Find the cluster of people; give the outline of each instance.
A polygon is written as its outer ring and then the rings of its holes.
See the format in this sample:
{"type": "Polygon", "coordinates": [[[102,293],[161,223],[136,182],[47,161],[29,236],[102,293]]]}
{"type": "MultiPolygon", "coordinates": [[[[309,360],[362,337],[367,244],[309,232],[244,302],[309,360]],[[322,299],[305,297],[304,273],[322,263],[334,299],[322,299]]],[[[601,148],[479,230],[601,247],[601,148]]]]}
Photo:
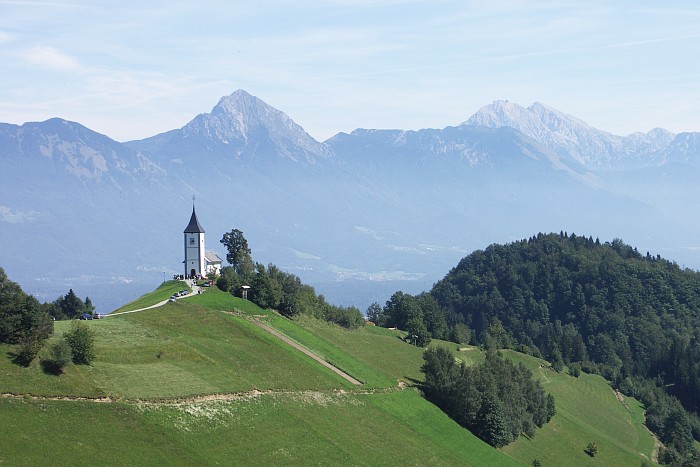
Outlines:
{"type": "Polygon", "coordinates": [[[194,276],[183,274],[175,274],[177,275],[173,275],[173,280],[189,280],[198,281],[203,279],[203,275],[194,275],[194,276]]]}

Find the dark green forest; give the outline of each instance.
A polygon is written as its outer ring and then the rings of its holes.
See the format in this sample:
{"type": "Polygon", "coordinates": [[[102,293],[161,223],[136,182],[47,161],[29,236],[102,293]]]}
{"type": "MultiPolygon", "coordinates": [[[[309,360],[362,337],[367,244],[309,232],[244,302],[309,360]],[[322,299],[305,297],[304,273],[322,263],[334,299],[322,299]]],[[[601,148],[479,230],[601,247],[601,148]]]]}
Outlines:
{"type": "Polygon", "coordinates": [[[422,386],[427,399],[439,407],[452,418],[484,441],[496,447],[502,447],[516,440],[521,433],[531,438],[535,435],[535,429],[541,427],[550,420],[555,413],[555,403],[553,397],[546,394],[540,383],[535,381],[531,371],[521,363],[517,365],[492,351],[487,352],[485,361],[481,364],[470,366],[463,363],[458,364],[450,351],[443,347],[435,347],[427,350],[424,354],[425,363],[422,368],[426,379],[422,386]]]}
{"type": "Polygon", "coordinates": [[[700,425],[697,415],[700,399],[700,274],[657,256],[640,252],[618,239],[603,243],[596,239],[562,232],[558,234],[541,234],[506,245],[492,245],[467,256],[428,292],[415,297],[397,291],[383,308],[375,304],[368,309],[368,317],[383,326],[394,326],[408,331],[419,322],[430,338],[450,338],[456,342],[471,342],[487,349],[510,348],[548,359],[559,372],[567,365],[573,374],[581,370],[601,374],[615,387],[641,400],[647,408],[647,424],[659,437],[666,447],[660,459],[667,464],[691,464],[697,460],[692,438],[700,439],[700,425]]]}

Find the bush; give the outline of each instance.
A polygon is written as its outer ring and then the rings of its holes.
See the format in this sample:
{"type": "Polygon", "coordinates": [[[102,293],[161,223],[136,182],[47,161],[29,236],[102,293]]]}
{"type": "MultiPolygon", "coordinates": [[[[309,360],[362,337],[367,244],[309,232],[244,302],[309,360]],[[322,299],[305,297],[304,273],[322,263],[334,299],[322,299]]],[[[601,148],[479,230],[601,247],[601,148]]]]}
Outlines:
{"type": "Polygon", "coordinates": [[[77,364],[89,364],[93,360],[95,355],[94,346],[94,331],[86,324],[75,320],[72,324],[70,331],[64,333],[64,338],[70,347],[72,354],[73,362],[77,364]]]}
{"type": "Polygon", "coordinates": [[[576,362],[569,364],[569,371],[570,375],[576,378],[580,377],[581,371],[581,364],[577,362],[576,362]]]}
{"type": "Polygon", "coordinates": [[[33,335],[31,336],[21,338],[16,348],[16,352],[13,361],[17,364],[24,366],[29,366],[41,349],[42,342],[33,335]]]}
{"type": "Polygon", "coordinates": [[[584,451],[587,454],[591,457],[595,457],[596,453],[597,455],[598,449],[597,444],[594,442],[590,442],[584,451]]]}
{"type": "Polygon", "coordinates": [[[67,341],[63,338],[50,346],[47,357],[42,360],[42,366],[46,372],[57,374],[61,374],[66,366],[71,362],[73,355],[70,347],[67,341]]]}

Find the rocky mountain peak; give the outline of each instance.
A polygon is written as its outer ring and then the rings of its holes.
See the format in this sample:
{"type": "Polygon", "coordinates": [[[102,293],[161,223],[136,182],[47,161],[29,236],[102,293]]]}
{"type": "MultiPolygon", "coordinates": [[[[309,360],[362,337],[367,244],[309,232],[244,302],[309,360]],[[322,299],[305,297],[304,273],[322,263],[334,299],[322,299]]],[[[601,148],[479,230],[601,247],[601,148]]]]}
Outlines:
{"type": "Polygon", "coordinates": [[[230,95],[222,97],[209,115],[216,117],[223,120],[231,120],[239,125],[236,126],[245,134],[247,129],[256,125],[263,125],[275,127],[280,127],[297,131],[304,131],[301,127],[293,122],[286,114],[270,106],[263,101],[243,90],[239,89],[230,95]]]}
{"type": "Polygon", "coordinates": [[[595,128],[577,118],[559,111],[540,102],[535,102],[528,108],[506,101],[497,101],[492,104],[481,108],[463,124],[474,126],[484,126],[493,128],[510,127],[519,131],[559,154],[564,159],[573,160],[589,169],[598,170],[641,167],[661,162],[659,151],[668,144],[673,137],[672,133],[659,129],[653,130],[646,134],[637,133],[626,137],[618,136],[595,128]]]}
{"type": "Polygon", "coordinates": [[[465,122],[462,124],[472,126],[482,126],[496,128],[503,126],[510,126],[516,128],[523,122],[531,118],[527,109],[515,103],[510,102],[506,100],[497,100],[491,104],[481,108],[465,122]]]}
{"type": "Polygon", "coordinates": [[[170,156],[181,157],[196,148],[206,148],[204,152],[222,157],[233,157],[237,159],[281,157],[311,165],[315,163],[317,159],[331,157],[327,147],[313,138],[287,115],[247,92],[241,89],[221,98],[210,113],[200,114],[180,129],[140,141],[130,142],[131,146],[152,154],[166,154],[170,156]]]}

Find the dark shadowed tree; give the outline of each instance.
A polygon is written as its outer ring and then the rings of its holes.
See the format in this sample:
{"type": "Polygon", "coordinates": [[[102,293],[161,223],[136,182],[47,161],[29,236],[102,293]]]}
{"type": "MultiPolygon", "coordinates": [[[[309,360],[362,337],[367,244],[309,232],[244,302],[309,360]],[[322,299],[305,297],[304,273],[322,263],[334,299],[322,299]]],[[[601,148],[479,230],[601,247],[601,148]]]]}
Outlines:
{"type": "Polygon", "coordinates": [[[408,294],[398,291],[391,296],[384,308],[384,324],[389,327],[396,327],[400,329],[405,330],[408,322],[413,319],[418,319],[423,322],[422,311],[415,298],[408,294]]]}
{"type": "Polygon", "coordinates": [[[245,238],[242,231],[238,229],[234,229],[230,232],[225,233],[220,241],[227,249],[226,258],[228,262],[241,277],[248,277],[253,273],[255,268],[251,255],[251,251],[245,238]]]}
{"type": "Polygon", "coordinates": [[[53,322],[45,310],[45,305],[41,305],[35,298],[24,293],[18,284],[8,280],[4,270],[0,267],[0,343],[17,344],[14,362],[24,365],[29,365],[34,359],[44,342],[53,332],[53,322]]]}
{"type": "Polygon", "coordinates": [[[84,304],[82,300],[76,295],[72,289],[70,289],[67,295],[65,295],[61,301],[60,305],[64,315],[70,319],[76,318],[84,313],[84,304]]]}
{"type": "Polygon", "coordinates": [[[424,322],[420,319],[416,317],[410,319],[406,324],[406,330],[408,334],[406,339],[412,343],[419,347],[425,347],[431,342],[431,336],[424,322]]]}
{"type": "Polygon", "coordinates": [[[376,301],[367,308],[366,313],[367,319],[377,325],[382,326],[382,317],[383,311],[381,306],[376,301]]]}

